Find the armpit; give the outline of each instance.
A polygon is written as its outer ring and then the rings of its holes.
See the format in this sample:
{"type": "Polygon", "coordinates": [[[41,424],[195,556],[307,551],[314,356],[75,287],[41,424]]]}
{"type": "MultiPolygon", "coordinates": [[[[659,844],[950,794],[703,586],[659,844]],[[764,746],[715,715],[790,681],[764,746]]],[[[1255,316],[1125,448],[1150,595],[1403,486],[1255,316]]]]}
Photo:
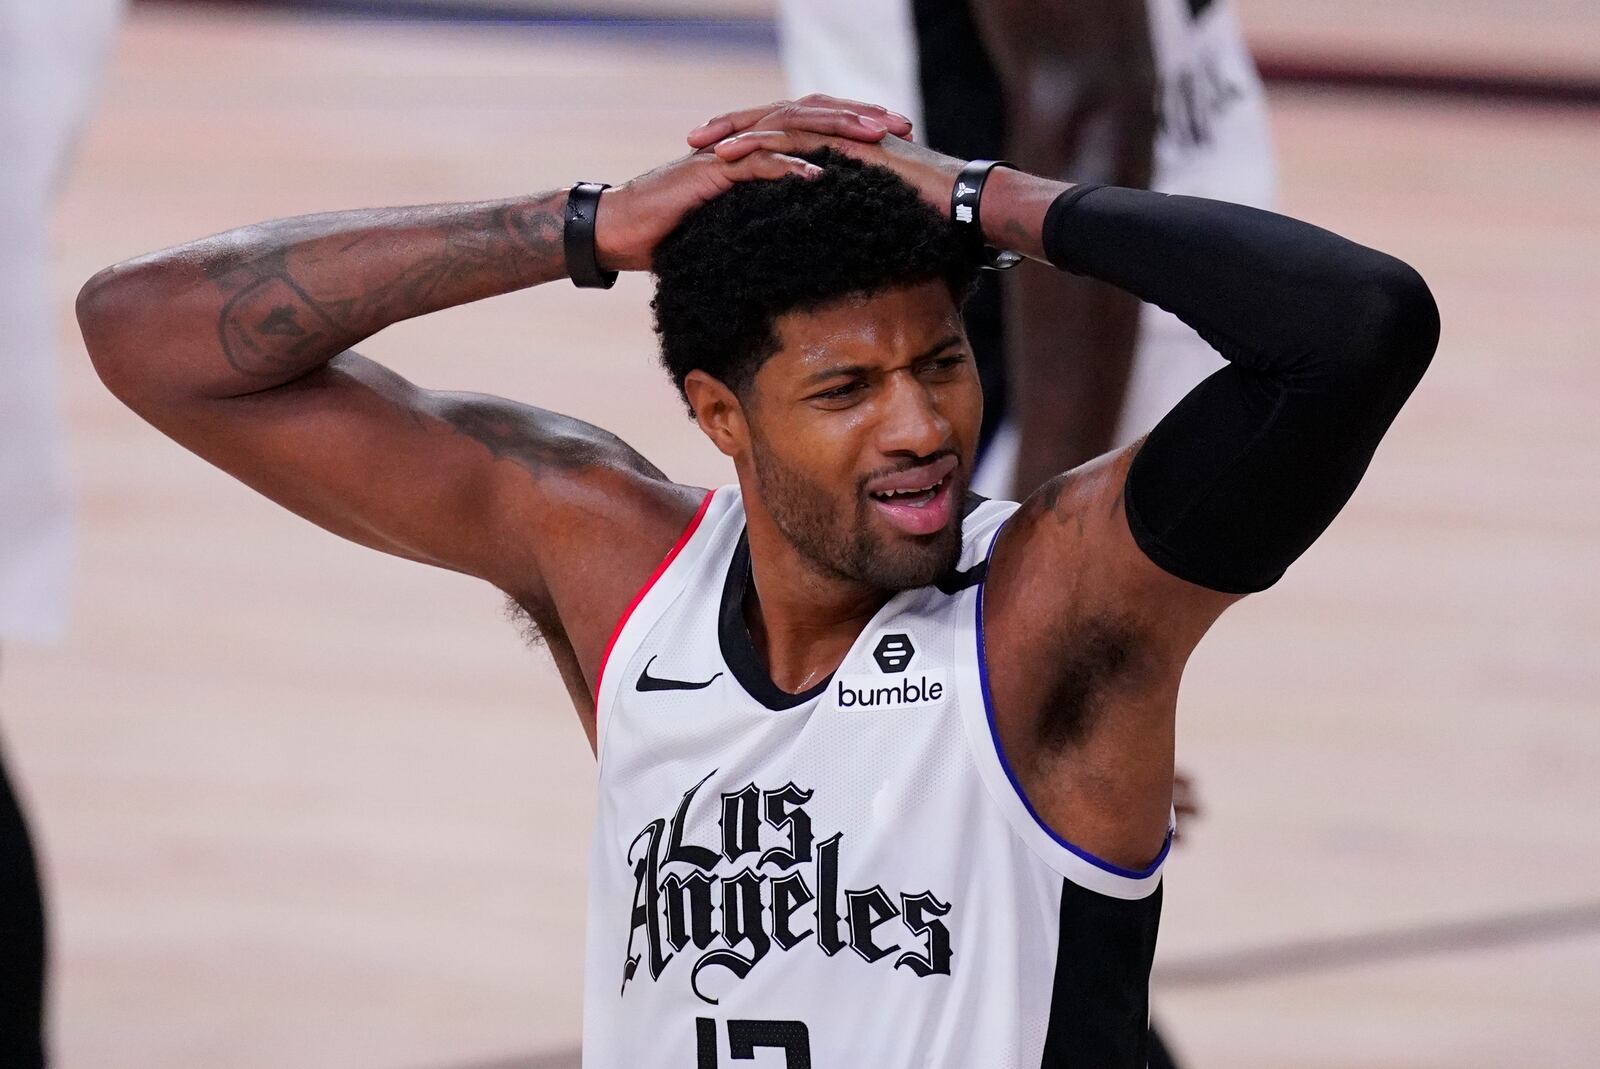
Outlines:
{"type": "Polygon", "coordinates": [[[1108,698],[1119,685],[1140,669],[1140,651],[1136,630],[1126,621],[1110,617],[1100,617],[1077,623],[1074,634],[1063,636],[1059,646],[1065,651],[1057,665],[1044,674],[1053,679],[1045,694],[1036,723],[1039,743],[1049,750],[1061,750],[1084,742],[1109,706],[1108,698]]]}
{"type": "Polygon", "coordinates": [[[508,623],[515,627],[525,644],[530,648],[549,647],[552,636],[564,642],[565,636],[558,619],[552,607],[541,605],[532,599],[523,600],[507,594],[504,606],[504,615],[508,623]]]}

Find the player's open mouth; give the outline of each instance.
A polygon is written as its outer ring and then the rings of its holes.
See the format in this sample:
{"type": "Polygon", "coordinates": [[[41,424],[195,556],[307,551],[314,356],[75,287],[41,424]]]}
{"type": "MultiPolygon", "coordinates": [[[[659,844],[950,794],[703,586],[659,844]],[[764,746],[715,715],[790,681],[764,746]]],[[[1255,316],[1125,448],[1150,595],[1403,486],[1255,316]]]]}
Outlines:
{"type": "Polygon", "coordinates": [[[877,509],[896,527],[910,535],[928,535],[941,530],[949,521],[951,514],[951,487],[958,461],[952,454],[934,463],[875,481],[867,491],[877,509]]]}

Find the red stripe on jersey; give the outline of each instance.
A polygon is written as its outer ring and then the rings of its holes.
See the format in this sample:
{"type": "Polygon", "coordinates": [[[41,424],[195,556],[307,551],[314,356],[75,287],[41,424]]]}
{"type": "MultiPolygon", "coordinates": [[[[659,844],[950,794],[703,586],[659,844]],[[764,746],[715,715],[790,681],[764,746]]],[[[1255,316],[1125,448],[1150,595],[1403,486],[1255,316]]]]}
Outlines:
{"type": "Polygon", "coordinates": [[[706,494],[693,517],[669,551],[635,595],[619,619],[607,643],[598,669],[594,691],[595,708],[598,740],[599,701],[605,669],[613,649],[627,622],[638,606],[694,535],[712,501],[715,491],[706,494]]]}

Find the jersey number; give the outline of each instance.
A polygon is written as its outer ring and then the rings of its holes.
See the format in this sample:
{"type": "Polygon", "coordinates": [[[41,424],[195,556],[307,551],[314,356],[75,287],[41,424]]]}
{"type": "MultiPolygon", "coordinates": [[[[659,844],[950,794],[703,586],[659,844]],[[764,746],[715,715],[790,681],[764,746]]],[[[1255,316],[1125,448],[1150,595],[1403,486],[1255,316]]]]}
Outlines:
{"type": "MultiPolygon", "coordinates": [[[[727,1024],[730,1057],[734,1060],[753,1060],[755,1048],[775,1048],[785,1051],[785,1069],[812,1069],[807,1025],[800,1021],[730,1019],[727,1024]]],[[[697,1053],[697,1069],[718,1069],[717,1033],[715,1019],[697,1016],[696,1021],[697,1053]]]]}

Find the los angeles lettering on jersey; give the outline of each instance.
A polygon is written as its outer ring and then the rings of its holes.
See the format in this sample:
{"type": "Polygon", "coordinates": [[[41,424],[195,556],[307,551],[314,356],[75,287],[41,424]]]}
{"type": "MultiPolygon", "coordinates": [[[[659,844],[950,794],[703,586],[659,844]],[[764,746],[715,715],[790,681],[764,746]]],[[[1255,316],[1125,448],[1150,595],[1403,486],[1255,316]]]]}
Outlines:
{"type": "Polygon", "coordinates": [[[720,842],[717,849],[684,841],[685,823],[698,790],[715,774],[714,770],[683,794],[673,818],[652,820],[633,840],[626,859],[633,865],[634,885],[622,994],[647,955],[650,978],[657,981],[671,960],[691,947],[698,956],[688,972],[692,991],[712,1005],[719,1001],[702,991],[702,975],[719,968],[741,980],[774,948],[833,956],[847,946],[870,965],[894,956],[893,965],[920,977],[951,973],[951,934],[945,920],[953,908],[929,891],[893,897],[880,886],[839,892],[841,832],[816,843],[807,804],[814,794],[790,782],[777,789],[759,789],[754,783],[721,795],[720,842]],[[776,844],[761,848],[762,828],[776,844]],[[634,952],[642,932],[644,946],[634,952]]]}

